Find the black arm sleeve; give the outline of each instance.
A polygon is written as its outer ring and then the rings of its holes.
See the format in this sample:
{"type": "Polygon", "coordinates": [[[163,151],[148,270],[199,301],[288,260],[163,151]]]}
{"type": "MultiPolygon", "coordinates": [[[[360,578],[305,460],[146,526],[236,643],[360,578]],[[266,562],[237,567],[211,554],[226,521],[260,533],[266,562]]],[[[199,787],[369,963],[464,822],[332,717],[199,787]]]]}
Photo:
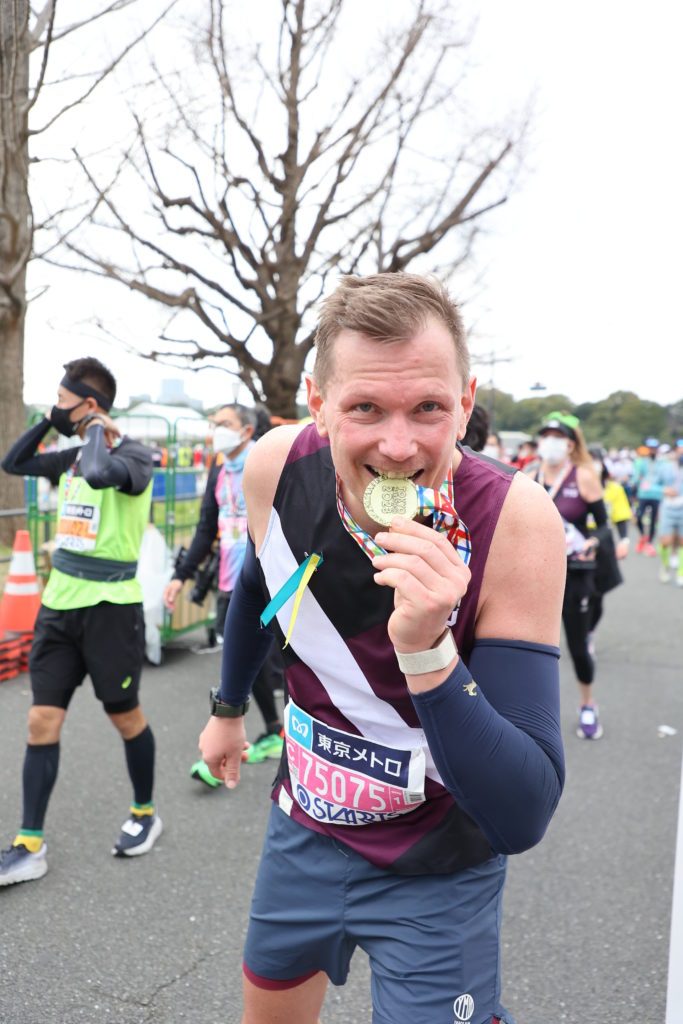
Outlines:
{"type": "Polygon", "coordinates": [[[601,498],[596,501],[587,504],[587,510],[592,515],[595,522],[598,533],[606,527],[607,527],[607,513],[604,501],[601,498]]]}
{"type": "Polygon", "coordinates": [[[103,489],[112,487],[126,491],[130,486],[131,479],[126,460],[113,451],[109,451],[105,439],[105,432],[102,424],[93,424],[87,431],[84,444],[81,450],[80,470],[83,477],[89,485],[95,489],[103,489]]]}
{"type": "Polygon", "coordinates": [[[475,643],[468,670],[461,658],[451,675],[438,687],[412,697],[437,768],[444,783],[457,802],[481,828],[495,852],[507,854],[522,852],[540,841],[559,801],[564,781],[564,759],[559,720],[559,649],[545,645],[488,639],[475,643]]]}
{"type": "Polygon", "coordinates": [[[89,485],[95,489],[116,488],[127,494],[136,495],[141,494],[147,487],[152,477],[153,469],[152,453],[147,447],[129,438],[124,438],[119,446],[110,450],[105,442],[105,431],[101,424],[93,424],[87,431],[85,442],[81,450],[80,472],[89,485]]]}
{"type": "Polygon", "coordinates": [[[192,577],[201,563],[209,553],[218,532],[219,507],[215,495],[215,487],[220,467],[214,464],[211,468],[202,502],[199,521],[189,549],[185,555],[181,565],[174,571],[174,578],[184,581],[192,577]]]}
{"type": "Polygon", "coordinates": [[[254,545],[249,538],[244,562],[229,603],[225,626],[221,676],[219,695],[225,702],[236,705],[244,703],[271,647],[273,636],[268,629],[261,627],[260,616],[266,601],[260,582],[254,545]]]}
{"type": "Polygon", "coordinates": [[[36,453],[37,447],[51,427],[50,421],[46,417],[28,430],[15,442],[2,460],[2,470],[13,475],[36,477],[46,477],[56,486],[62,473],[73,463],[78,449],[68,449],[57,452],[36,453]]]}

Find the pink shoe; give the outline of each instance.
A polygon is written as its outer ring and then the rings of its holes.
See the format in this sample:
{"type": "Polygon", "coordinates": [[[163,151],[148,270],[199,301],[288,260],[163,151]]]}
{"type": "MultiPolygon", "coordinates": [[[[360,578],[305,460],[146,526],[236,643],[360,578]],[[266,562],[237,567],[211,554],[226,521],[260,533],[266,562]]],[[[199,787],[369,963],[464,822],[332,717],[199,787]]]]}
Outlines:
{"type": "Polygon", "coordinates": [[[635,549],[637,553],[642,553],[644,548],[646,544],[646,539],[641,536],[638,541],[635,549]]]}
{"type": "Polygon", "coordinates": [[[648,542],[644,546],[643,552],[645,556],[650,557],[657,557],[657,551],[655,547],[652,543],[648,542]]]}

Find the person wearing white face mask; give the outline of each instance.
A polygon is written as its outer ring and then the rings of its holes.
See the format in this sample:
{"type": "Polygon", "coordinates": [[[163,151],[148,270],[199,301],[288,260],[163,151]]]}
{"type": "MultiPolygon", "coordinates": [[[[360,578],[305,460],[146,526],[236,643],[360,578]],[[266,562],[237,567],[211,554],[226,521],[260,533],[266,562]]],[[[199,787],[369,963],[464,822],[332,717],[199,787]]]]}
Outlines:
{"type": "MultiPolygon", "coordinates": [[[[166,606],[172,613],[178,595],[186,580],[193,578],[199,566],[209,553],[218,535],[220,547],[218,591],[216,605],[216,633],[222,643],[226,615],[231,595],[242,567],[247,545],[247,523],[242,481],[245,462],[253,445],[258,423],[257,409],[237,404],[220,408],[212,418],[214,460],[209,475],[200,513],[200,520],[190,547],[165,589],[163,597],[166,606]]],[[[254,687],[254,696],[264,719],[265,731],[246,753],[245,759],[249,764],[279,758],[283,748],[282,725],[276,708],[273,690],[283,686],[282,666],[277,651],[272,651],[254,687]]],[[[212,776],[204,762],[200,761],[192,765],[191,776],[214,789],[222,782],[212,776]]]]}
{"type": "Polygon", "coordinates": [[[485,444],[481,452],[487,456],[507,464],[509,461],[499,435],[492,431],[488,436],[485,444]]]}
{"type": "Polygon", "coordinates": [[[596,554],[600,541],[609,530],[601,483],[596,473],[576,416],[556,411],[547,416],[539,432],[538,454],[541,461],[534,477],[552,497],[564,521],[566,538],[567,572],[562,616],[565,633],[580,692],[580,707],[577,734],[582,739],[597,740],[604,734],[593,695],[595,664],[589,645],[592,603],[595,591],[596,554]],[[597,529],[589,531],[587,523],[590,513],[597,529]]]}

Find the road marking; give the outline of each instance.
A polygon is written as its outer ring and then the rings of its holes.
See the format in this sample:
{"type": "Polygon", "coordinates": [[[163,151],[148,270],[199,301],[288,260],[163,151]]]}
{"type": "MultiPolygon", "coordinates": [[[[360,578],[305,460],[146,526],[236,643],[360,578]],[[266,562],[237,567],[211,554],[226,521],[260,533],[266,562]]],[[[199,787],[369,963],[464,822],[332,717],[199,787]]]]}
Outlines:
{"type": "Polygon", "coordinates": [[[674,866],[674,877],[668,978],[666,1024],[683,1024],[683,972],[680,967],[683,963],[683,765],[682,763],[679,802],[677,840],[674,866]]]}

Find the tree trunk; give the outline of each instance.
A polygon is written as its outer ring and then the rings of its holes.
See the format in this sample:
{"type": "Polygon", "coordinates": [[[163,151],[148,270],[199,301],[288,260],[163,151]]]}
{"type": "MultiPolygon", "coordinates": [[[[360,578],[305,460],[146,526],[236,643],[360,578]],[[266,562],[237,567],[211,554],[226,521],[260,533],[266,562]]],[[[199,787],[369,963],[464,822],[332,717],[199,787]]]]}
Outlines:
{"type": "MultiPolygon", "coordinates": [[[[3,454],[25,428],[23,396],[23,354],[26,301],[26,264],[30,255],[31,227],[28,194],[28,146],[27,137],[29,37],[28,32],[29,0],[0,0],[0,446],[3,454]]],[[[23,480],[0,473],[0,511],[24,507],[23,480]]],[[[2,517],[0,521],[0,544],[11,544],[16,527],[26,525],[23,517],[2,517]]]]}

